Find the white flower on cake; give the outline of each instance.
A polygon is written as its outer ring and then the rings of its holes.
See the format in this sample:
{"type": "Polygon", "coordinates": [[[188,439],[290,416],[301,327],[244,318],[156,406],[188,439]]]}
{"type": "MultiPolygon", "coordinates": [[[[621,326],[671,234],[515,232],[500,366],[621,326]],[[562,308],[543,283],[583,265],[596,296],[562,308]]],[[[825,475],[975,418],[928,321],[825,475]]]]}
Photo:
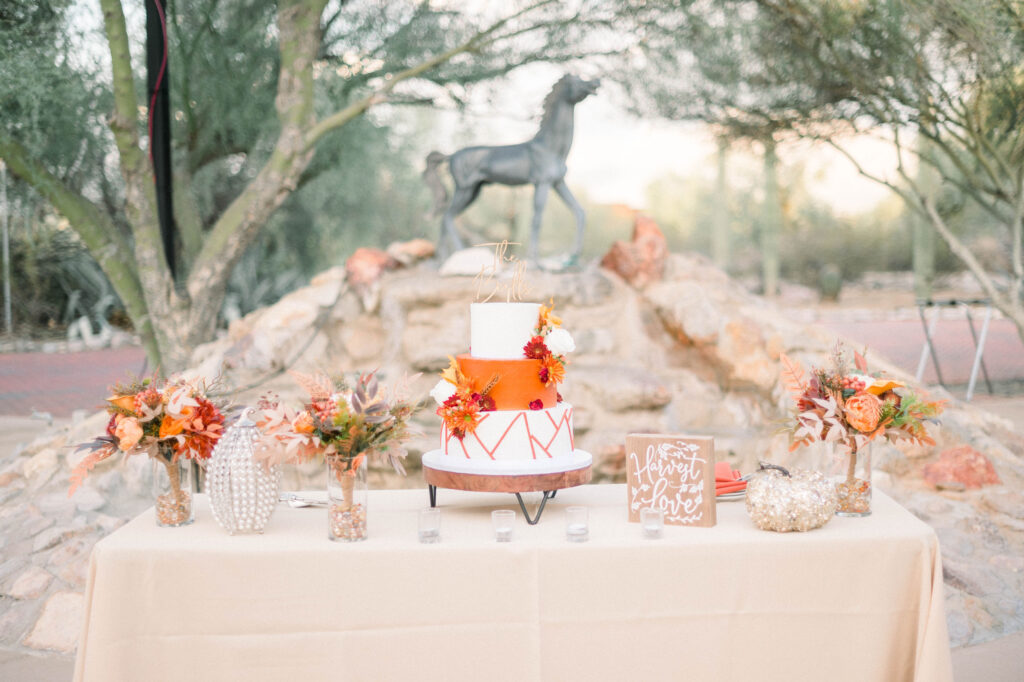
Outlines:
{"type": "Polygon", "coordinates": [[[555,328],[545,336],[545,344],[553,355],[558,356],[573,352],[576,348],[574,341],[570,333],[564,329],[560,328],[555,328]]]}
{"type": "Polygon", "coordinates": [[[438,405],[443,405],[447,399],[456,393],[456,387],[445,379],[441,379],[430,392],[429,395],[434,398],[438,405]]]}

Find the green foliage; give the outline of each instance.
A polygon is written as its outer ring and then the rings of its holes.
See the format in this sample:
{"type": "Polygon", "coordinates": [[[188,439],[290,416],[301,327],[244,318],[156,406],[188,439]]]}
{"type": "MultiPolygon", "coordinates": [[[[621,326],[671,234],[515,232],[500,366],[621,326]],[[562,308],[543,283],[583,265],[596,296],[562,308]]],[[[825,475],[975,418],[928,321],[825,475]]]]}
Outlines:
{"type": "Polygon", "coordinates": [[[68,324],[79,317],[88,317],[95,326],[102,324],[120,310],[116,296],[103,273],[74,232],[52,216],[30,215],[28,225],[20,220],[11,220],[11,246],[12,316],[19,331],[28,334],[62,332],[68,324]]]}
{"type": "Polygon", "coordinates": [[[0,131],[13,135],[36,156],[48,164],[60,180],[81,191],[107,199],[111,192],[103,161],[106,142],[102,137],[102,122],[110,101],[101,85],[97,66],[84,57],[77,48],[83,37],[69,17],[68,0],[5,0],[0,6],[0,131]]]}

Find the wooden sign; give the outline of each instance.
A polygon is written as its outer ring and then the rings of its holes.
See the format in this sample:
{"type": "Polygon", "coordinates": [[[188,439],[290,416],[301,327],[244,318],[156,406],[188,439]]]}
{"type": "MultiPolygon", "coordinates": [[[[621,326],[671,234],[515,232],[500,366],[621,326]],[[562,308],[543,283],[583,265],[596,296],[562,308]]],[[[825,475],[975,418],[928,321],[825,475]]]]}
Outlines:
{"type": "Polygon", "coordinates": [[[714,446],[712,437],[653,434],[629,434],[626,439],[627,490],[630,522],[639,522],[641,509],[649,508],[662,509],[666,524],[713,527],[716,522],[714,462],[714,446]]]}

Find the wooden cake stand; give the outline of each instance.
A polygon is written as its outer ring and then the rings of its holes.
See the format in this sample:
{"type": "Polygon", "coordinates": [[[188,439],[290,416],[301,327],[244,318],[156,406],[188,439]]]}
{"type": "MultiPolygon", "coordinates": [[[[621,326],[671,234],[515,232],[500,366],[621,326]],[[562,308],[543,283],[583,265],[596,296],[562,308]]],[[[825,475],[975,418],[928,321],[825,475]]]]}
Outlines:
{"type": "Polygon", "coordinates": [[[437,487],[476,492],[490,492],[511,493],[515,495],[529,525],[537,524],[548,500],[554,498],[558,490],[585,484],[591,480],[592,455],[579,449],[569,457],[551,461],[533,460],[513,462],[468,460],[446,455],[440,450],[433,450],[423,454],[423,473],[428,486],[431,508],[436,506],[437,487]],[[543,497],[535,516],[530,516],[520,493],[543,491],[543,497]]]}

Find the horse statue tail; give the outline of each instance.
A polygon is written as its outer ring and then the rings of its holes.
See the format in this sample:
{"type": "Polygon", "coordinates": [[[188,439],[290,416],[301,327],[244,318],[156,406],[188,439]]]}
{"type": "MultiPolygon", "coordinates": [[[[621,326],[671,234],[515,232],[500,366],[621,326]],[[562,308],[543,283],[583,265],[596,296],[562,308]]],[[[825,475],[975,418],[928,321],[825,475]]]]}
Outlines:
{"type": "Polygon", "coordinates": [[[444,212],[449,200],[448,192],[441,179],[438,168],[448,160],[448,156],[436,151],[431,151],[426,158],[426,166],[422,176],[433,194],[435,204],[433,212],[433,217],[438,217],[444,212]]]}

